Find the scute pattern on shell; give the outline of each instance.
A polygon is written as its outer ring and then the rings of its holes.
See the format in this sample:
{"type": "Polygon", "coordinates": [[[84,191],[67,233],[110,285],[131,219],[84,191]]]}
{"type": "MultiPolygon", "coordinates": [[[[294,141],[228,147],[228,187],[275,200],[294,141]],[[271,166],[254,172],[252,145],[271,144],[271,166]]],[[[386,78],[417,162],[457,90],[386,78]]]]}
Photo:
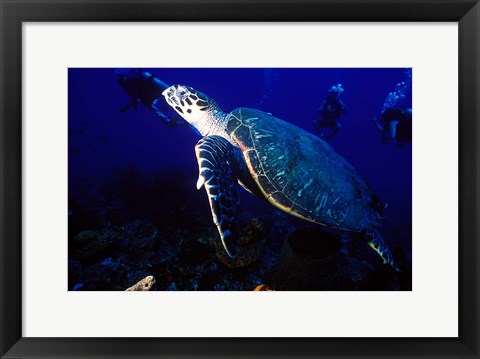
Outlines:
{"type": "Polygon", "coordinates": [[[244,108],[238,108],[230,113],[227,131],[242,151],[251,173],[271,203],[293,215],[299,216],[310,221],[346,230],[363,231],[378,227],[379,218],[378,209],[382,207],[369,187],[347,161],[333,150],[326,142],[302,129],[262,111],[244,108]]]}

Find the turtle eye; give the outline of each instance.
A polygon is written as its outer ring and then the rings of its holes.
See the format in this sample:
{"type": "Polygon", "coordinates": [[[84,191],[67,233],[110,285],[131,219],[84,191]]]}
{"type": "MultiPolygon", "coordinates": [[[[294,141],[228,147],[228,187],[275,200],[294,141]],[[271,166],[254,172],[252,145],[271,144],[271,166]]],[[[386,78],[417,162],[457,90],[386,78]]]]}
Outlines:
{"type": "Polygon", "coordinates": [[[208,101],[208,97],[201,93],[197,93],[197,97],[201,100],[205,101],[206,102],[208,101]]]}

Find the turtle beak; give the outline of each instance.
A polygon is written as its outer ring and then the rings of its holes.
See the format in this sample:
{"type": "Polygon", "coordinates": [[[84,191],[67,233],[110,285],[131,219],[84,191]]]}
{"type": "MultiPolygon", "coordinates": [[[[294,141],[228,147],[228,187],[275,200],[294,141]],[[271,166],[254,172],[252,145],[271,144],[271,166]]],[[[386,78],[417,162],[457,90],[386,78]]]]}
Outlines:
{"type": "Polygon", "coordinates": [[[162,94],[169,105],[173,107],[181,105],[177,94],[178,86],[179,85],[173,85],[163,91],[162,94]]]}

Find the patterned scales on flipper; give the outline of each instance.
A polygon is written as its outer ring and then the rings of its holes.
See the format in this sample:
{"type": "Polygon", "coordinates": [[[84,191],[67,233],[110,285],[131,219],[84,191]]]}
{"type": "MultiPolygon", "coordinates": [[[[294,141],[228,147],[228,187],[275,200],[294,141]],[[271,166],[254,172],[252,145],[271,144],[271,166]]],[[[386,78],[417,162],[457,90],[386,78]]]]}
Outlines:
{"type": "Polygon", "coordinates": [[[239,151],[238,148],[233,147],[228,141],[219,136],[209,136],[201,139],[197,144],[195,148],[199,169],[199,177],[197,183],[197,190],[204,186],[207,193],[212,213],[213,220],[220,234],[223,245],[226,251],[231,258],[235,257],[236,246],[238,239],[238,229],[235,216],[237,211],[238,205],[237,175],[235,172],[235,151],[239,151]]]}
{"type": "Polygon", "coordinates": [[[391,252],[378,230],[372,230],[366,232],[365,239],[370,247],[385,261],[383,262],[391,265],[398,271],[400,271],[400,268],[394,260],[391,252]]]}
{"type": "Polygon", "coordinates": [[[379,224],[379,213],[384,207],[350,164],[333,150],[328,144],[317,137],[291,124],[262,111],[244,108],[239,108],[230,113],[227,131],[235,142],[239,144],[251,173],[266,197],[271,203],[288,213],[313,222],[351,231],[362,232],[377,228],[379,224]]]}

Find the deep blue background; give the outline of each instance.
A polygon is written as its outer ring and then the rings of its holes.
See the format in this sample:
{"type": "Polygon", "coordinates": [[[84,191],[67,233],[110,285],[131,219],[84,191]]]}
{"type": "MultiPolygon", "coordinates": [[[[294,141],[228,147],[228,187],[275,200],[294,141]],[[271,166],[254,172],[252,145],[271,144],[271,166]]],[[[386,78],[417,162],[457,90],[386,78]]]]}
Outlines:
{"type": "MultiPolygon", "coordinates": [[[[405,69],[235,69],[146,69],[168,84],[181,84],[188,85],[213,97],[226,112],[238,107],[249,107],[258,108],[299,126],[313,133],[312,121],[316,119],[318,108],[332,85],[341,83],[345,91],[341,97],[348,108],[348,113],[340,119],[343,128],[330,142],[334,149],[348,160],[371,186],[383,202],[387,202],[389,206],[385,214],[385,236],[406,252],[407,257],[411,257],[411,235],[405,239],[405,233],[411,233],[412,179],[412,145],[408,144],[399,149],[394,143],[381,144],[380,134],[369,120],[372,116],[378,116],[388,93],[394,90],[396,84],[407,79],[405,69]]],[[[118,111],[131,100],[115,80],[115,69],[69,69],[69,197],[77,197],[96,190],[96,184],[101,182],[119,168],[134,165],[144,173],[172,172],[174,168],[181,168],[192,174],[190,190],[195,191],[196,173],[197,166],[194,151],[194,147],[199,138],[189,127],[167,128],[152,111],[142,106],[137,110],[131,109],[123,113],[118,111]]],[[[189,204],[159,203],[159,206],[173,206],[189,204]]],[[[262,210],[269,210],[269,204],[258,204],[262,210]]],[[[411,93],[407,100],[411,106],[411,93]]]]}

